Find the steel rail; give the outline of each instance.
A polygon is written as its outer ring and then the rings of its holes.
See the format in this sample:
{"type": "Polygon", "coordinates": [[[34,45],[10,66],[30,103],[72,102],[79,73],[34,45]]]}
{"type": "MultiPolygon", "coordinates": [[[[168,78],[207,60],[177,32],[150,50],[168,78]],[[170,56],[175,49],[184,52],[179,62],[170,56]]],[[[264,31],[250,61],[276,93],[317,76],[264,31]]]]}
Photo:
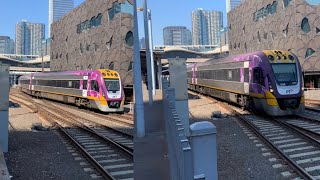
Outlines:
{"type": "MultiPolygon", "coordinates": [[[[38,113],[47,120],[51,122],[54,126],[58,127],[59,131],[63,133],[80,151],[82,155],[84,155],[86,158],[104,178],[105,179],[115,180],[112,175],[101,166],[88,152],[67,132],[64,130],[62,126],[50,118],[47,118],[45,117],[49,115],[43,113],[46,112],[48,113],[48,111],[43,111],[43,109],[40,110],[38,109],[38,113]]],[[[15,99],[14,101],[16,101],[32,109],[39,108],[40,107],[33,107],[21,101],[15,99]]],[[[60,119],[60,118],[53,114],[49,112],[50,114],[50,116],[56,116],[56,118],[60,119]]]]}

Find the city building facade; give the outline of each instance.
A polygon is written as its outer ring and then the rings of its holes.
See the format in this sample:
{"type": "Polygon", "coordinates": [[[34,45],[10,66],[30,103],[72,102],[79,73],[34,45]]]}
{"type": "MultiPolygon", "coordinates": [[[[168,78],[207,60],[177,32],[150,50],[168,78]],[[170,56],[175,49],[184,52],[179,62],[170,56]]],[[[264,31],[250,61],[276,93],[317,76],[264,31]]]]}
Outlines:
{"type": "Polygon", "coordinates": [[[14,40],[7,36],[0,36],[0,54],[14,54],[15,52],[15,47],[14,40]]]}
{"type": "Polygon", "coordinates": [[[51,38],[47,38],[46,40],[42,41],[42,56],[50,56],[50,50],[51,38]]]}
{"type": "Polygon", "coordinates": [[[74,0],[49,0],[49,37],[50,35],[50,31],[51,25],[54,21],[55,22],[62,17],[72,10],[74,7],[74,0]]]}
{"type": "Polygon", "coordinates": [[[163,29],[163,35],[164,45],[191,45],[192,43],[191,31],[185,27],[183,26],[168,26],[163,29]]]}
{"type": "Polygon", "coordinates": [[[17,54],[28,55],[41,55],[42,51],[42,42],[45,38],[45,25],[41,23],[32,23],[25,21],[21,21],[16,24],[16,52],[17,54]]]}
{"type": "Polygon", "coordinates": [[[198,9],[192,12],[192,41],[193,45],[219,45],[220,41],[221,31],[223,28],[223,13],[220,11],[207,11],[202,9],[198,9]]]}
{"type": "Polygon", "coordinates": [[[227,13],[233,9],[241,4],[244,0],[226,0],[226,13],[227,13]]]}
{"type": "Polygon", "coordinates": [[[51,71],[79,70],[82,69],[96,69],[105,68],[115,70],[119,72],[125,89],[127,90],[133,87],[133,74],[132,70],[133,64],[133,0],[87,0],[79,6],[74,9],[69,13],[56,22],[52,24],[50,53],[51,63],[51,71]]]}
{"type": "Polygon", "coordinates": [[[229,13],[228,14],[229,49],[232,55],[261,50],[270,49],[277,49],[288,50],[296,54],[300,61],[304,75],[305,82],[305,86],[310,87],[320,87],[320,5],[320,1],[304,0],[296,0],[292,1],[288,0],[267,0],[263,1],[247,0],[237,8],[229,13]]]}

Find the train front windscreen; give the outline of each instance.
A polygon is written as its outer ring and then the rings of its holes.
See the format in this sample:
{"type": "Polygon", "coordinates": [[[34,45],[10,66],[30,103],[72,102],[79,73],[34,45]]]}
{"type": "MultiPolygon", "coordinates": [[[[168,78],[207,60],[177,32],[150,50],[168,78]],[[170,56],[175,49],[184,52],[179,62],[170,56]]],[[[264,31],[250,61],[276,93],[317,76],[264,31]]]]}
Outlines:
{"type": "Polygon", "coordinates": [[[298,82],[298,78],[296,64],[294,63],[276,63],[271,65],[275,76],[276,81],[278,85],[283,86],[296,85],[298,82]]]}
{"type": "Polygon", "coordinates": [[[107,90],[107,91],[115,93],[115,92],[120,91],[120,81],[117,79],[104,79],[107,90]]]}

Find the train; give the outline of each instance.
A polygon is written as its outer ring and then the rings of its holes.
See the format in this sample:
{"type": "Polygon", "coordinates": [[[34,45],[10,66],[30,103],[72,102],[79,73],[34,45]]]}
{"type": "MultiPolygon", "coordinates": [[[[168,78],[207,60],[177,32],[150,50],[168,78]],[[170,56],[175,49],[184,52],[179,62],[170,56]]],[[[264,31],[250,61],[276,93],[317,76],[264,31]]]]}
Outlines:
{"type": "Polygon", "coordinates": [[[231,56],[219,59],[211,59],[205,62],[192,64],[187,66],[187,81],[189,89],[201,93],[227,101],[258,112],[262,112],[272,116],[278,116],[293,115],[303,113],[305,108],[304,103],[304,85],[302,72],[299,60],[296,55],[291,52],[283,50],[264,50],[249,53],[231,56]]]}
{"type": "Polygon", "coordinates": [[[98,69],[96,70],[80,70],[60,72],[38,73],[33,73],[19,78],[19,87],[21,91],[33,96],[40,98],[45,98],[63,102],[94,109],[109,113],[109,112],[122,113],[124,110],[124,100],[125,102],[124,92],[119,73],[115,71],[107,69],[98,69]]]}

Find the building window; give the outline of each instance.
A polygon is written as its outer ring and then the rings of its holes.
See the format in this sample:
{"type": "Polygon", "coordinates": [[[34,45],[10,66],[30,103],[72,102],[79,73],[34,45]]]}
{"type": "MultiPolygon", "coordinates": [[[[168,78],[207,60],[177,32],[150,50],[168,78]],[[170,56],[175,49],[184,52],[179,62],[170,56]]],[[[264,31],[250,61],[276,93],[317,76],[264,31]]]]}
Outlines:
{"type": "Polygon", "coordinates": [[[274,1],[271,8],[272,10],[271,9],[272,14],[275,13],[276,13],[277,9],[278,2],[276,1],[274,1]]]}
{"type": "Polygon", "coordinates": [[[113,20],[114,16],[118,13],[121,12],[121,7],[119,2],[114,2],[111,8],[111,9],[108,10],[109,17],[109,21],[113,20]]]}
{"type": "Polygon", "coordinates": [[[243,32],[245,35],[245,24],[243,27],[243,32]]]}
{"type": "Polygon", "coordinates": [[[247,53],[247,44],[246,43],[244,44],[245,50],[247,53]]]}
{"type": "Polygon", "coordinates": [[[95,21],[96,22],[96,26],[97,26],[101,25],[102,19],[102,14],[101,13],[99,14],[98,15],[95,21]]]}
{"type": "Polygon", "coordinates": [[[126,43],[128,46],[133,47],[134,42],[133,35],[132,31],[128,31],[130,32],[127,32],[125,39],[126,43]]]}
{"type": "Polygon", "coordinates": [[[86,50],[89,51],[90,49],[90,45],[88,43],[86,46],[86,50]]]}
{"type": "Polygon", "coordinates": [[[257,38],[259,44],[261,41],[261,39],[259,31],[257,33],[257,38]]]}
{"type": "Polygon", "coordinates": [[[92,17],[90,21],[91,27],[96,27],[97,26],[96,23],[96,17],[92,17]]]}
{"type": "Polygon", "coordinates": [[[109,65],[109,69],[114,70],[114,62],[111,62],[109,65]]]}
{"type": "Polygon", "coordinates": [[[133,62],[130,62],[128,69],[128,71],[131,71],[133,68],[133,62]]]}
{"type": "Polygon", "coordinates": [[[301,23],[301,28],[303,32],[308,33],[311,31],[309,23],[307,18],[304,18],[301,23]]]}
{"type": "Polygon", "coordinates": [[[68,65],[68,52],[66,55],[66,60],[68,65]]]}
{"type": "Polygon", "coordinates": [[[267,35],[269,34],[265,33],[264,34],[264,39],[267,39],[267,35]]]}
{"type": "Polygon", "coordinates": [[[306,0],[308,4],[309,3],[311,5],[319,5],[320,3],[320,1],[318,0],[306,0]]]}
{"type": "Polygon", "coordinates": [[[320,33],[320,29],[316,27],[316,34],[320,33]]]}
{"type": "Polygon", "coordinates": [[[83,46],[81,42],[80,44],[80,52],[82,55],[83,51],[83,46]]]}
{"type": "Polygon", "coordinates": [[[283,0],[283,7],[286,8],[289,4],[291,1],[292,0],[283,0]]]}
{"type": "Polygon", "coordinates": [[[284,38],[285,37],[287,37],[288,33],[288,25],[289,25],[288,23],[286,27],[283,31],[284,38]]]}
{"type": "Polygon", "coordinates": [[[306,52],[305,58],[307,58],[313,55],[315,52],[312,48],[308,48],[306,52]]]}
{"type": "Polygon", "coordinates": [[[106,45],[107,49],[111,49],[112,43],[112,41],[113,37],[112,36],[108,42],[106,42],[106,45]]]}

